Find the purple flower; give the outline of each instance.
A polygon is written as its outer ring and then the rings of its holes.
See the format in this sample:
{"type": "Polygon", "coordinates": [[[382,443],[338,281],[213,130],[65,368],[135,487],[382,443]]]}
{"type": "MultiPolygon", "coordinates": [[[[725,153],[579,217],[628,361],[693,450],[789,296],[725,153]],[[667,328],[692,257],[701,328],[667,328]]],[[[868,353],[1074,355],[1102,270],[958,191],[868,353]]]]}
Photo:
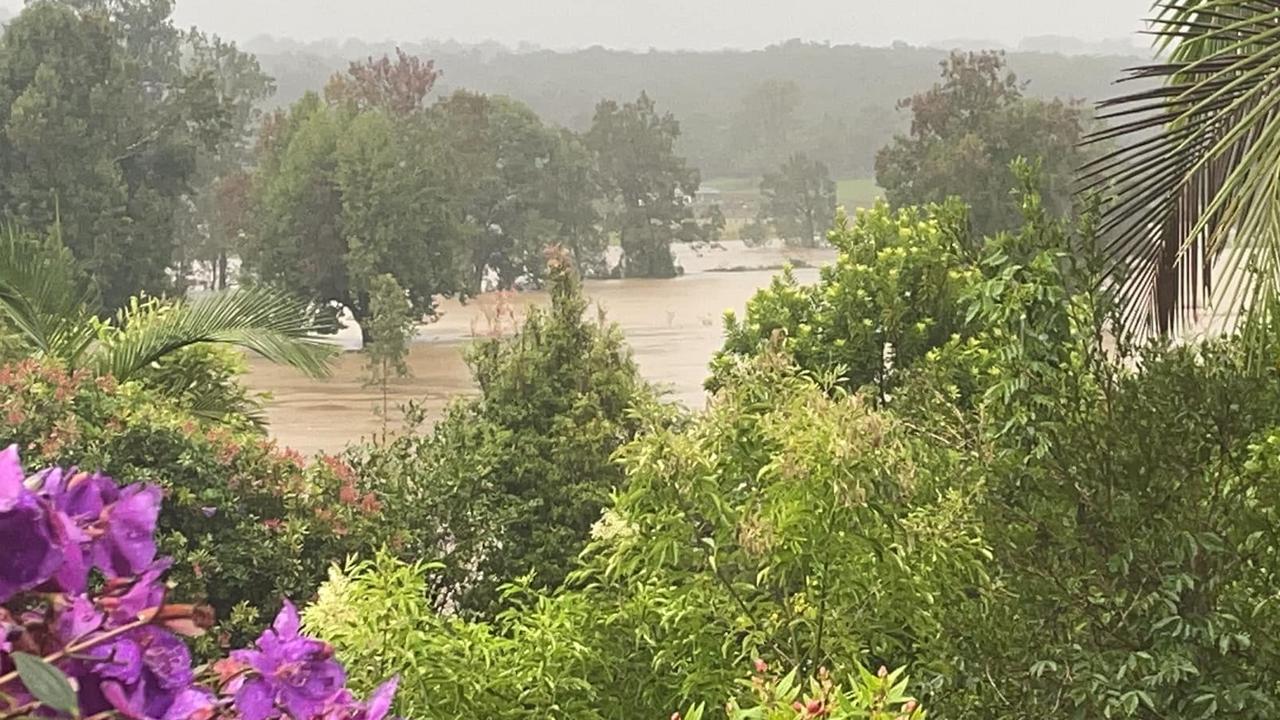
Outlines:
{"type": "Polygon", "coordinates": [[[398,677],[394,677],[376,689],[365,706],[361,709],[361,713],[356,716],[356,720],[385,720],[390,710],[398,685],[398,677]]]}
{"type": "Polygon", "coordinates": [[[332,650],[326,643],[299,635],[299,618],[295,607],[286,600],[272,627],[263,633],[256,642],[256,649],[235,651],[231,658],[255,671],[246,678],[235,694],[234,703],[243,720],[268,720],[286,715],[290,718],[311,718],[322,717],[329,712],[334,700],[344,691],[345,675],[342,668],[332,657],[332,650]]]}
{"type": "Polygon", "coordinates": [[[35,588],[51,578],[63,563],[64,548],[67,541],[63,527],[51,517],[47,507],[36,494],[26,487],[16,446],[12,446],[0,453],[0,548],[5,549],[0,554],[0,604],[21,592],[35,588]]]}
{"type": "Polygon", "coordinates": [[[93,542],[93,563],[111,577],[130,577],[143,571],[154,561],[156,554],[155,535],[162,493],[156,486],[128,486],[121,491],[118,499],[103,509],[102,517],[105,522],[102,535],[93,542]]]}
{"type": "MultiPolygon", "coordinates": [[[[164,720],[168,718],[192,717],[184,714],[191,706],[212,708],[212,697],[196,688],[190,653],[185,643],[171,632],[152,626],[146,626],[130,632],[93,653],[103,659],[89,668],[88,674],[99,683],[100,692],[110,708],[127,718],[138,720],[164,720]]],[[[86,685],[85,678],[81,678],[81,684],[86,685]]]]}
{"type": "Polygon", "coordinates": [[[104,621],[104,617],[87,597],[78,596],[58,616],[55,625],[59,639],[65,644],[70,644],[101,628],[104,621]]]}

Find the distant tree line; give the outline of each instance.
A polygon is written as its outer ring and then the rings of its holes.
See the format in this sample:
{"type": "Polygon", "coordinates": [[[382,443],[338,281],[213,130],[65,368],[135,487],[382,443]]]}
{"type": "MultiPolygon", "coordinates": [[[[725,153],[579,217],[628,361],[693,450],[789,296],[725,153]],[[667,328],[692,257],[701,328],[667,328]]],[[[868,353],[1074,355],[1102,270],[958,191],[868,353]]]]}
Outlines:
{"type": "MultiPolygon", "coordinates": [[[[950,56],[945,50],[897,45],[890,47],[834,46],[792,40],[763,50],[706,52],[624,52],[596,47],[568,53],[545,51],[515,53],[500,46],[462,46],[455,43],[431,43],[403,46],[407,52],[432,57],[447,71],[439,83],[443,93],[462,87],[524,101],[547,121],[582,131],[590,126],[596,101],[602,97],[633,97],[645,90],[681,120],[679,152],[708,177],[758,177],[777,169],[798,151],[825,163],[835,177],[869,177],[874,173],[877,150],[909,130],[910,115],[897,109],[900,100],[928,87],[936,79],[938,65],[950,56]]],[[[1025,51],[1008,53],[1008,67],[1029,82],[1022,91],[1030,98],[1092,100],[1108,96],[1111,83],[1121,70],[1142,61],[1118,54],[1074,56],[1025,51]]],[[[321,85],[350,59],[392,51],[391,45],[353,41],[304,44],[260,37],[249,45],[278,83],[277,103],[289,103],[321,85]]]]}
{"type": "MultiPolygon", "coordinates": [[[[1017,211],[1007,194],[1009,161],[1018,156],[1044,159],[1048,201],[1065,207],[1084,114],[1075,102],[1033,99],[997,54],[944,57],[942,83],[904,102],[912,124],[894,141],[892,116],[864,124],[884,138],[848,136],[899,82],[915,84],[915,62],[938,55],[904,48],[873,51],[792,43],[757,53],[708,54],[683,70],[704,104],[691,105],[690,87],[673,85],[675,54],[628,55],[599,49],[556,56],[565,67],[550,67],[545,53],[523,54],[523,97],[443,86],[437,63],[405,48],[350,63],[286,106],[263,110],[293,91],[298,73],[277,81],[254,55],[207,33],[173,25],[173,0],[43,0],[29,4],[0,35],[0,210],[8,221],[64,245],[87,283],[97,288],[101,312],[114,312],[135,295],[181,295],[193,282],[220,289],[233,280],[272,286],[367,320],[376,295],[389,308],[392,283],[406,297],[410,318],[430,315],[438,298],[542,283],[547,245],[562,245],[586,275],[670,277],[679,273],[671,244],[716,242],[728,231],[720,208],[699,202],[700,164],[760,179],[754,226],[732,230],[743,238],[809,246],[821,244],[835,214],[837,173],[866,165],[851,156],[882,146],[876,172],[892,203],[925,203],[960,194],[982,228],[1002,226],[1017,211]],[[568,115],[582,89],[549,103],[577,67],[616,70],[584,117],[568,115]],[[873,83],[851,82],[847,91],[822,92],[850,56],[867,60],[867,71],[902,59],[904,70],[873,83]],[[758,67],[764,58],[773,66],[746,85],[728,81],[720,62],[740,71],[758,67]],[[706,140],[708,112],[718,117],[714,135],[736,159],[728,163],[706,140]],[[646,80],[676,101],[636,89],[635,63],[644,62],[646,80]],[[813,141],[820,128],[834,128],[830,139],[813,141]],[[689,108],[679,121],[671,105],[689,108]]],[[[501,52],[484,58],[451,52],[455,82],[472,78],[480,90],[506,87],[486,74],[517,60],[501,52]]],[[[1079,87],[1081,76],[1110,74],[1110,63],[1095,59],[1043,59],[1064,87],[1079,87]]]]}

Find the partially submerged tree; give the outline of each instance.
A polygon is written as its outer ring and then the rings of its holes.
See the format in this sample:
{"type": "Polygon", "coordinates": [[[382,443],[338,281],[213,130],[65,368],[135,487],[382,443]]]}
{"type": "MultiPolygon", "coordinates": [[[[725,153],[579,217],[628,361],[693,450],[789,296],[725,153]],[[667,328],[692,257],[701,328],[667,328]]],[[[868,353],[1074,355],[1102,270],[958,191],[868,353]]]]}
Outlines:
{"type": "Polygon", "coordinates": [[[762,199],[761,216],[771,223],[779,237],[792,244],[804,247],[813,247],[824,242],[825,231],[829,228],[836,211],[836,188],[827,168],[821,161],[811,160],[802,153],[796,153],[777,170],[765,174],[760,185],[762,199]]]}
{"type": "Polygon", "coordinates": [[[680,125],[671,113],[659,114],[653,100],[643,93],[636,101],[621,105],[609,99],[597,105],[592,127],[585,136],[586,145],[596,154],[604,194],[613,202],[606,219],[606,227],[619,236],[623,252],[623,274],[635,277],[672,277],[678,272],[669,246],[679,235],[684,222],[692,218],[691,201],[700,183],[698,172],[687,167],[684,159],[675,153],[675,144],[680,134],[680,125]]]}

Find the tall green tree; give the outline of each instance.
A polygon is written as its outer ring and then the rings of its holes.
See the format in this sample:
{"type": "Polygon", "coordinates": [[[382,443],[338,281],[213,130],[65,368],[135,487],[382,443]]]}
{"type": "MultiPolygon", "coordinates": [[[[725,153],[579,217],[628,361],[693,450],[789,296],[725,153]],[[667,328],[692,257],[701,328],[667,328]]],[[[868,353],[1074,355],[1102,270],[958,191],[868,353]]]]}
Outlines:
{"type": "Polygon", "coordinates": [[[773,226],[779,237],[791,244],[807,247],[813,247],[824,241],[823,236],[836,215],[836,185],[831,179],[828,169],[822,162],[810,159],[802,153],[795,153],[780,169],[765,174],[760,185],[762,200],[761,213],[773,226]]]}
{"type": "Polygon", "coordinates": [[[180,282],[186,282],[188,274],[198,269],[208,278],[207,283],[211,288],[226,289],[228,282],[229,256],[235,252],[241,235],[246,231],[249,195],[249,172],[256,134],[262,119],[261,105],[275,92],[274,82],[262,69],[254,56],[241,50],[233,43],[192,30],[187,36],[184,65],[211,75],[227,105],[227,132],[213,148],[201,148],[196,158],[196,170],[191,182],[192,193],[179,220],[180,233],[176,264],[180,282]]]}
{"type": "Polygon", "coordinates": [[[167,275],[175,244],[174,219],[193,178],[198,150],[215,146],[227,132],[227,106],[209,72],[184,69],[180,63],[183,35],[169,20],[171,4],[163,1],[103,2],[45,0],[31,4],[5,28],[0,49],[0,208],[12,220],[35,231],[58,224],[67,246],[99,286],[103,305],[114,309],[139,290],[161,293],[170,285],[167,275]]]}
{"type": "MultiPolygon", "coordinates": [[[[403,104],[351,102],[345,94],[327,102],[313,94],[265,121],[254,178],[250,230],[242,246],[245,267],[262,282],[299,292],[317,302],[348,309],[358,322],[370,318],[371,283],[382,274],[391,274],[406,292],[418,317],[433,313],[435,298],[465,289],[465,239],[446,147],[419,99],[407,113],[403,104]]],[[[414,74],[418,66],[404,59],[387,71],[414,74]]],[[[364,77],[358,64],[351,73],[353,78],[364,77]]],[[[379,97],[375,87],[359,97],[379,97]]],[[[369,81],[380,85],[382,76],[375,73],[369,81]]]]}
{"type": "Polygon", "coordinates": [[[685,160],[676,153],[676,143],[680,135],[680,125],[671,113],[659,114],[653,100],[643,92],[636,101],[621,105],[611,100],[602,101],[597,107],[592,125],[584,139],[597,157],[601,185],[612,206],[607,215],[607,228],[619,236],[623,252],[623,274],[635,277],[672,277],[678,273],[669,245],[679,236],[684,222],[692,218],[691,200],[700,184],[699,171],[687,167],[685,160]]]}
{"type": "Polygon", "coordinates": [[[356,467],[362,474],[380,478],[383,487],[397,498],[394,511],[407,536],[399,551],[406,557],[440,559],[444,567],[432,580],[432,598],[439,607],[487,615],[505,606],[500,587],[530,573],[535,587],[556,587],[563,582],[613,490],[622,483],[622,470],[610,460],[614,451],[637,434],[644,423],[636,409],[650,405],[654,394],[642,379],[618,328],[585,316],[587,305],[578,276],[564,252],[548,251],[550,307],[532,309],[519,334],[478,344],[467,355],[480,395],[456,402],[428,434],[406,434],[381,447],[354,449],[356,467]]]}
{"type": "Polygon", "coordinates": [[[367,373],[366,384],[378,388],[381,395],[381,405],[377,412],[383,423],[382,442],[386,441],[390,410],[389,403],[389,384],[396,378],[409,377],[410,371],[407,361],[418,320],[414,317],[412,304],[392,274],[384,274],[375,278],[371,284],[370,297],[371,312],[369,320],[371,335],[376,339],[364,347],[367,373]]]}
{"type": "Polygon", "coordinates": [[[589,158],[573,134],[547,127],[529,107],[504,97],[492,97],[459,90],[431,108],[456,171],[456,198],[467,221],[472,270],[470,289],[477,292],[491,272],[499,289],[511,288],[521,277],[538,283],[544,274],[544,249],[567,236],[574,254],[597,266],[603,249],[597,228],[598,216],[594,203],[596,193],[589,158]]]}
{"type": "Polygon", "coordinates": [[[1020,225],[1020,210],[1010,189],[1016,183],[1009,166],[1018,157],[1041,161],[1045,203],[1055,212],[1068,212],[1072,206],[1075,171],[1087,160],[1079,145],[1087,118],[1077,103],[1058,100],[1046,101],[1024,97],[1025,85],[1008,69],[1002,52],[955,53],[942,63],[942,80],[929,90],[902,101],[899,107],[911,110],[912,120],[910,134],[898,137],[877,154],[876,180],[894,206],[941,202],[954,195],[971,205],[971,221],[979,234],[990,234],[1020,225]]]}

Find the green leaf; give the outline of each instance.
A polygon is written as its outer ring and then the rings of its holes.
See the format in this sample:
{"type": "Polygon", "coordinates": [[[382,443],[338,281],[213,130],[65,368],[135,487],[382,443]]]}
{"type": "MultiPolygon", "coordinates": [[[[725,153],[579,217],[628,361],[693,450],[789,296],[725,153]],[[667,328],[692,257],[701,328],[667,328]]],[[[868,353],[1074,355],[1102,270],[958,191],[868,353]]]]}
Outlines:
{"type": "Polygon", "coordinates": [[[26,653],[16,652],[11,655],[17,671],[24,686],[36,699],[49,708],[68,714],[74,717],[79,717],[78,703],[75,691],[67,678],[60,670],[38,657],[26,653]]]}

